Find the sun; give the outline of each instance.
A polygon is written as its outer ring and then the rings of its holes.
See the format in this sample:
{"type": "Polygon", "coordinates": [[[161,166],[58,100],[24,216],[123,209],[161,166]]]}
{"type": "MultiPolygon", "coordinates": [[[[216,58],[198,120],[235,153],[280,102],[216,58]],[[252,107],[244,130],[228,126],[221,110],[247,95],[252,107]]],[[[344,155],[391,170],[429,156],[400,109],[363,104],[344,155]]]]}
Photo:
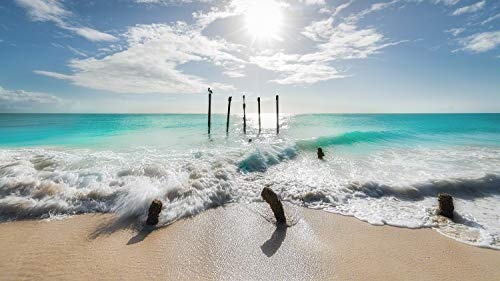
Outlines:
{"type": "Polygon", "coordinates": [[[271,0],[254,0],[247,8],[245,12],[245,23],[247,31],[256,39],[279,39],[283,21],[281,8],[279,4],[271,0]]]}

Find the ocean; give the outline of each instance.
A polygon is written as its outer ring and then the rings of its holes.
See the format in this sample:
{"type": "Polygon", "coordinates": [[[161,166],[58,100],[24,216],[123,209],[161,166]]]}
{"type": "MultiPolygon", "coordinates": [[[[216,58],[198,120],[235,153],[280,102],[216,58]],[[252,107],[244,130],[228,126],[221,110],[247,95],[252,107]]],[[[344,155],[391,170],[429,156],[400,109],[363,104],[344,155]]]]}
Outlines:
{"type": "Polygon", "coordinates": [[[144,220],[151,200],[158,198],[165,202],[159,223],[165,225],[208,209],[235,202],[246,203],[260,201],[260,192],[265,185],[278,192],[283,200],[297,205],[355,217],[374,225],[389,225],[411,228],[434,228],[442,234],[462,242],[478,246],[500,249],[500,114],[328,114],[282,115],[280,119],[280,134],[276,135],[275,114],[263,114],[260,134],[256,114],[247,115],[247,135],[243,134],[242,115],[232,115],[229,134],[225,133],[225,115],[212,115],[212,134],[207,134],[207,116],[202,114],[161,114],[155,115],[123,114],[0,114],[0,221],[27,219],[56,219],[75,214],[112,212],[123,218],[144,220]],[[438,192],[447,192],[455,198],[455,220],[450,221],[435,215],[438,192]],[[324,160],[317,159],[316,151],[321,146],[326,155],[324,160]]]}

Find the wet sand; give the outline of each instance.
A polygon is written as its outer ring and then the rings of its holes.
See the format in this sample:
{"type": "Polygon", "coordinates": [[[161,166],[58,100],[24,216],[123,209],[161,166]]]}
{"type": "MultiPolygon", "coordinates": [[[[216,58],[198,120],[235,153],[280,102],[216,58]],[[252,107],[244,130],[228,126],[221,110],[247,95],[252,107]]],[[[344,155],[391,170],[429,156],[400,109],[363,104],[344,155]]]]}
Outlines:
{"type": "Polygon", "coordinates": [[[269,221],[270,215],[265,204],[234,204],[207,211],[194,217],[178,221],[168,226],[155,229],[139,229],[129,223],[116,223],[113,215],[80,215],[58,221],[20,221],[0,224],[0,280],[142,280],[148,278],[158,278],[164,280],[332,280],[500,280],[500,251],[480,248],[460,243],[445,237],[430,229],[413,230],[386,226],[373,226],[353,218],[287,205],[287,213],[292,215],[295,225],[287,228],[278,228],[269,221]]]}

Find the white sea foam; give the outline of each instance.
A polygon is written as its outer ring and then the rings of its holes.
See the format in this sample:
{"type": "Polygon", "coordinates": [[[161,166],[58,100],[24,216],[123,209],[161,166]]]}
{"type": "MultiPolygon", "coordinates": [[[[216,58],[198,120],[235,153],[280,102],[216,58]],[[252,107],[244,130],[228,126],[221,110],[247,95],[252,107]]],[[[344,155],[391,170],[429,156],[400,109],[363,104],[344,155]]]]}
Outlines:
{"type": "Polygon", "coordinates": [[[188,153],[164,149],[140,148],[129,150],[110,150],[59,148],[0,149],[0,215],[3,220],[30,218],[51,218],[79,213],[100,212],[113,212],[124,218],[136,218],[143,221],[151,200],[161,198],[165,207],[160,218],[160,224],[168,224],[180,218],[191,216],[210,208],[232,202],[260,201],[260,192],[263,186],[271,186],[284,200],[300,205],[353,216],[373,224],[387,224],[411,228],[436,227],[444,234],[458,240],[485,247],[500,248],[500,150],[495,147],[454,146],[438,147],[386,148],[366,154],[355,154],[336,151],[331,147],[326,148],[326,162],[316,159],[313,150],[303,143],[296,144],[277,139],[270,141],[256,139],[251,143],[236,146],[214,145],[194,150],[188,153]],[[453,222],[444,220],[434,215],[437,192],[448,192],[455,197],[457,219],[453,222]]]}

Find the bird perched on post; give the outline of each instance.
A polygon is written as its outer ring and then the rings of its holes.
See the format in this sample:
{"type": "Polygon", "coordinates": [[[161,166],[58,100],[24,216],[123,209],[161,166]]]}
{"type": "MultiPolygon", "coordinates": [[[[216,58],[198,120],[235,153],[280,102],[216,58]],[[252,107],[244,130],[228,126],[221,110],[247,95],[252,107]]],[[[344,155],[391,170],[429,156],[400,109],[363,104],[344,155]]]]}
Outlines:
{"type": "Polygon", "coordinates": [[[211,89],[212,88],[208,88],[208,91],[211,95],[213,93],[211,89]]]}

